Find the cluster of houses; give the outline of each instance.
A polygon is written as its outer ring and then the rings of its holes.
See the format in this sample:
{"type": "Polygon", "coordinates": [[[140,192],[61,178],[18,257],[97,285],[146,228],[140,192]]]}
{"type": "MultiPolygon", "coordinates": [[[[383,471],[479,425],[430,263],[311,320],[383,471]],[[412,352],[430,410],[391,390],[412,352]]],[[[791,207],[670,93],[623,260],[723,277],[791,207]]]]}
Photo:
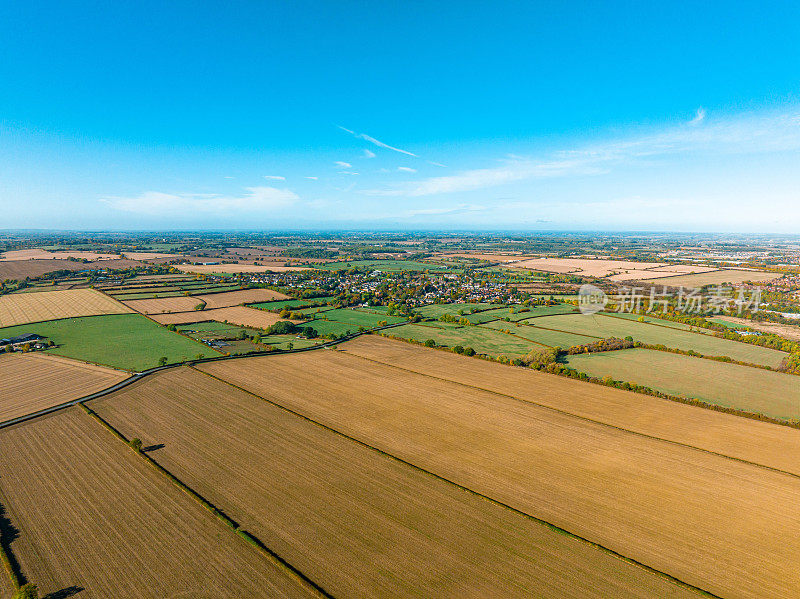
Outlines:
{"type": "Polygon", "coordinates": [[[34,350],[45,349],[48,345],[46,337],[36,334],[29,333],[13,337],[0,339],[0,351],[20,351],[25,349],[30,350],[34,350]]]}

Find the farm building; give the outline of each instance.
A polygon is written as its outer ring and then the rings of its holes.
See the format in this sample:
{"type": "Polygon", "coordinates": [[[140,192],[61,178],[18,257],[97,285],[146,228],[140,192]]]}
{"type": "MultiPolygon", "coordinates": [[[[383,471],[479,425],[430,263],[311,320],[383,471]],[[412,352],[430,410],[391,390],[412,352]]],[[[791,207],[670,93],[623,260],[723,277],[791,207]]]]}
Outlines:
{"type": "Polygon", "coordinates": [[[10,346],[12,348],[16,349],[26,344],[31,344],[32,347],[45,347],[44,340],[47,338],[37,334],[24,334],[8,338],[0,339],[0,348],[5,349],[10,346]]]}

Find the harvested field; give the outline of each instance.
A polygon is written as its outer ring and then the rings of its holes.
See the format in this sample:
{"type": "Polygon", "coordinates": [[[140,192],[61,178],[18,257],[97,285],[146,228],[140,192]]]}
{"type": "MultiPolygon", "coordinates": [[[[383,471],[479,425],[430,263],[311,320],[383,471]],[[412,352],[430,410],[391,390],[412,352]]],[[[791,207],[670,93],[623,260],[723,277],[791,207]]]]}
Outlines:
{"type": "Polygon", "coordinates": [[[204,302],[195,297],[189,296],[176,296],[172,297],[131,300],[123,302],[128,307],[138,312],[145,314],[156,314],[176,312],[184,312],[194,310],[195,306],[204,302]]]}
{"type": "Polygon", "coordinates": [[[467,358],[450,353],[385,339],[374,335],[368,335],[350,341],[340,346],[345,352],[401,368],[533,402],[614,426],[754,462],[800,475],[800,431],[793,429],[598,385],[588,387],[586,383],[542,373],[532,370],[467,358]]]}
{"type": "MultiPolygon", "coordinates": [[[[800,558],[800,478],[656,439],[648,438],[496,394],[400,370],[334,351],[208,363],[200,368],[249,389],[389,453],[713,593],[727,597],[796,597],[800,591],[800,572],[794,566],[800,558]]],[[[582,384],[575,399],[590,403],[598,387],[582,384]]]]}
{"type": "Polygon", "coordinates": [[[97,291],[89,289],[54,291],[6,295],[0,296],[0,327],[4,327],[56,319],[94,315],[127,313],[131,310],[119,302],[97,291]]]}
{"type": "Polygon", "coordinates": [[[35,278],[51,272],[62,270],[77,271],[111,269],[124,269],[144,265],[144,263],[126,259],[108,260],[86,263],[57,259],[49,259],[47,260],[18,260],[0,261],[0,280],[4,279],[21,280],[27,277],[35,278]]]}
{"type": "Polygon", "coordinates": [[[725,316],[720,316],[709,320],[718,324],[731,325],[731,328],[737,328],[748,327],[755,330],[784,337],[786,339],[800,341],[800,326],[796,325],[776,323],[767,321],[759,322],[747,319],[725,316]]]}
{"type": "Polygon", "coordinates": [[[191,264],[179,264],[174,267],[184,272],[199,273],[247,273],[270,272],[279,272],[308,270],[307,267],[292,266],[288,267],[284,266],[257,266],[249,264],[225,264],[213,265],[191,264]]]}
{"type": "Polygon", "coordinates": [[[48,355],[52,353],[72,358],[132,371],[140,371],[157,366],[161,357],[165,357],[168,364],[193,359],[201,354],[206,357],[222,355],[215,350],[203,344],[176,333],[172,332],[139,314],[122,314],[64,319],[0,329],[0,338],[28,333],[33,333],[48,337],[57,346],[47,350],[48,355]]]}
{"type": "Polygon", "coordinates": [[[618,260],[575,258],[536,258],[509,264],[510,266],[547,272],[576,274],[580,276],[601,277],[607,277],[611,280],[625,280],[648,279],[680,273],[703,273],[716,270],[715,268],[690,265],[670,265],[658,262],[641,262],[618,260]]]}
{"type": "Polygon", "coordinates": [[[282,300],[291,299],[287,295],[267,289],[246,289],[227,292],[199,295],[193,296],[206,303],[206,308],[209,309],[236,306],[243,304],[276,300],[282,300]]]}
{"type": "Polygon", "coordinates": [[[481,499],[189,368],[165,372],[92,404],[92,408],[125,433],[141,435],[145,444],[165,444],[152,457],[224,510],[274,550],[337,597],[558,597],[693,597],[697,595],[578,540],[552,530],[520,514],[481,499]]]}
{"type": "Polygon", "coordinates": [[[38,353],[13,353],[0,356],[0,422],[8,420],[70,401],[109,387],[128,377],[127,373],[60,357],[38,353]]]}
{"type": "Polygon", "coordinates": [[[652,323],[640,322],[604,314],[588,315],[576,314],[574,315],[558,315],[543,317],[529,323],[535,326],[602,338],[614,337],[623,338],[629,335],[637,341],[650,344],[662,344],[668,347],[694,351],[709,356],[728,356],[736,360],[752,363],[778,367],[788,354],[780,351],[736,341],[718,338],[708,334],[696,333],[655,324],[656,318],[652,323]]]}
{"type": "Polygon", "coordinates": [[[155,314],[150,317],[161,324],[185,324],[211,320],[221,322],[227,321],[235,324],[257,328],[266,328],[283,319],[279,318],[277,314],[244,306],[234,306],[224,308],[159,315],[155,314]]]}
{"type": "Polygon", "coordinates": [[[5,252],[0,256],[0,261],[30,260],[35,259],[39,260],[44,259],[66,259],[70,258],[85,259],[92,261],[99,260],[111,260],[121,258],[118,254],[101,253],[86,251],[74,251],[70,250],[53,252],[41,249],[27,249],[25,250],[13,250],[5,252]]]}
{"type": "Polygon", "coordinates": [[[180,254],[175,254],[156,252],[124,252],[124,254],[127,258],[140,261],[145,261],[156,260],[160,262],[166,260],[174,259],[184,257],[180,254]]]}
{"type": "Polygon", "coordinates": [[[731,270],[717,270],[707,273],[672,276],[648,280],[647,283],[658,285],[665,285],[673,287],[681,287],[694,288],[701,287],[705,285],[740,284],[747,281],[760,282],[773,280],[783,276],[779,273],[773,273],[756,271],[752,271],[729,269],[731,270]]]}
{"type": "Polygon", "coordinates": [[[311,597],[288,573],[241,539],[229,528],[150,466],[78,407],[0,431],[0,501],[6,508],[9,520],[21,532],[11,545],[25,575],[39,586],[42,596],[63,596],[64,589],[80,589],[74,596],[143,598],[165,597],[311,597]]]}
{"type": "Polygon", "coordinates": [[[608,375],[617,380],[633,382],[673,395],[697,399],[710,403],[753,413],[762,414],[776,419],[800,421],[800,378],[794,375],[647,349],[629,349],[616,351],[568,356],[567,363],[577,370],[601,378],[608,375]]]}
{"type": "Polygon", "coordinates": [[[468,258],[485,261],[496,262],[513,262],[535,258],[537,256],[517,254],[510,254],[476,253],[448,253],[444,254],[437,254],[434,258],[468,258]]]}

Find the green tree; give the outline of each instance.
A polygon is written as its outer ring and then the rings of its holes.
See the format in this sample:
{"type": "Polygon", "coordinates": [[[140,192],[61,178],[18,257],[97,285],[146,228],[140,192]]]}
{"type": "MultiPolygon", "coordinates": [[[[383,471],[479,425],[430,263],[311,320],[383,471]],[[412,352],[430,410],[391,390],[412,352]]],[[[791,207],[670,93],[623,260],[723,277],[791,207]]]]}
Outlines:
{"type": "Polygon", "coordinates": [[[134,437],[129,441],[129,445],[132,449],[138,453],[141,453],[142,449],[142,442],[140,438],[136,437],[134,437]]]}
{"type": "Polygon", "coordinates": [[[163,356],[159,358],[158,362],[159,366],[164,366],[167,364],[168,358],[165,356],[163,356]]]}
{"type": "Polygon", "coordinates": [[[38,586],[31,583],[27,583],[20,587],[14,595],[14,599],[39,599],[38,586]]]}
{"type": "Polygon", "coordinates": [[[431,347],[431,348],[436,346],[436,344],[435,340],[431,339],[427,339],[424,344],[427,347],[431,347]]]}

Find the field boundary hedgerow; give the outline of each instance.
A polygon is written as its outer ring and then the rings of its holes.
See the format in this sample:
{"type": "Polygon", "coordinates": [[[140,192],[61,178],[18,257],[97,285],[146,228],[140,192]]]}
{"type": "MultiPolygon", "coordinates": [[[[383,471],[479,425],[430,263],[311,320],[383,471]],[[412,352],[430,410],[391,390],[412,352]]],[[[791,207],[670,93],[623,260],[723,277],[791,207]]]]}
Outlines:
{"type": "Polygon", "coordinates": [[[664,579],[678,586],[698,593],[703,596],[716,599],[722,599],[721,597],[669,574],[620,553],[599,543],[590,540],[508,504],[493,498],[424,468],[343,432],[292,409],[208,372],[192,367],[194,370],[223,383],[326,430],[351,441],[422,473],[453,486],[463,491],[497,506],[504,508],[536,522],[554,532],[565,535],[570,538],[577,540],[664,579]]]}
{"type": "Polygon", "coordinates": [[[151,467],[164,476],[176,487],[195,501],[234,532],[241,539],[254,547],[279,566],[283,568],[302,586],[307,590],[326,599],[335,599],[328,592],[279,555],[272,550],[256,537],[240,527],[240,525],[223,511],[185,483],[145,453],[143,449],[134,447],[128,438],[83,402],[79,404],[85,413],[101,425],[119,440],[126,444],[132,451],[146,461],[151,467]]]}
{"type": "MultiPolygon", "coordinates": [[[[14,590],[18,590],[26,579],[21,570],[21,566],[11,550],[10,543],[11,539],[3,538],[7,524],[6,520],[4,503],[0,503],[0,561],[2,561],[4,569],[14,590]]],[[[1,499],[3,494],[0,494],[1,499]]]]}

